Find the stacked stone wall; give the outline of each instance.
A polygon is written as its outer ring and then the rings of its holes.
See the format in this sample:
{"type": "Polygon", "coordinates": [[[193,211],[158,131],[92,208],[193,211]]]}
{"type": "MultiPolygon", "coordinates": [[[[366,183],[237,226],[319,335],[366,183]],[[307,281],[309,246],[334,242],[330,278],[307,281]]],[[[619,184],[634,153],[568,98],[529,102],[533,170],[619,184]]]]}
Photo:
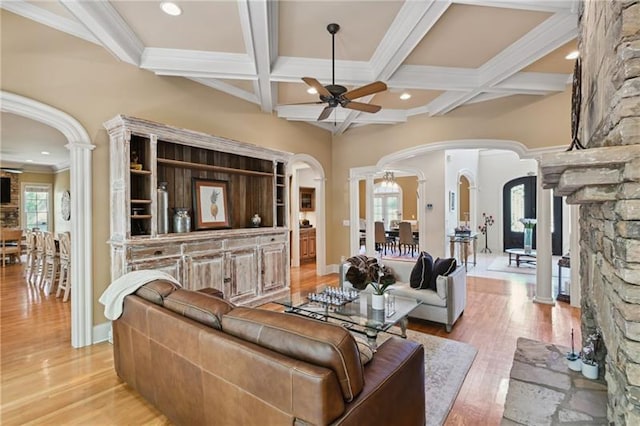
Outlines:
{"type": "MultiPolygon", "coordinates": [[[[582,334],[584,338],[597,330],[602,334],[604,346],[598,354],[605,371],[609,395],[608,418],[615,424],[640,424],[640,161],[631,159],[620,171],[624,177],[625,182],[614,187],[616,201],[582,205],[580,211],[581,243],[582,334]]],[[[590,0],[581,4],[579,43],[582,61],[582,101],[580,139],[588,148],[640,144],[640,0],[602,1],[590,0]]]]}
{"type": "Polygon", "coordinates": [[[0,227],[15,228],[20,226],[20,184],[19,175],[2,171],[0,172],[0,176],[5,177],[9,177],[11,180],[11,202],[8,204],[4,204],[0,206],[0,227]]]}

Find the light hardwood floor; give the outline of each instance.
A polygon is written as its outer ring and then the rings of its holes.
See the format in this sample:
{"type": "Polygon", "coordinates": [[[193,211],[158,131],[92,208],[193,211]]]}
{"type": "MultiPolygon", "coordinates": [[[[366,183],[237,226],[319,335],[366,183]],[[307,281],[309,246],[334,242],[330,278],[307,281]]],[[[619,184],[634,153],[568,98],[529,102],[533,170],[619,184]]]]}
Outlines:
{"type": "MultiPolygon", "coordinates": [[[[169,424],[166,418],[118,379],[113,369],[111,344],[103,343],[80,349],[70,347],[70,304],[62,302],[53,295],[47,296],[25,283],[20,264],[1,268],[0,303],[0,381],[0,425],[35,424],[129,425],[148,424],[169,424]]],[[[479,350],[447,421],[447,425],[494,425],[500,423],[516,341],[520,336],[569,346],[571,327],[577,331],[576,342],[580,341],[579,331],[580,327],[579,310],[559,302],[554,307],[531,303],[533,286],[516,276],[501,280],[468,276],[468,303],[464,314],[449,335],[443,326],[420,321],[411,321],[409,327],[415,330],[469,343],[479,350]]],[[[306,291],[320,284],[337,283],[337,276],[316,277],[314,264],[292,269],[292,291],[306,291]]]]}

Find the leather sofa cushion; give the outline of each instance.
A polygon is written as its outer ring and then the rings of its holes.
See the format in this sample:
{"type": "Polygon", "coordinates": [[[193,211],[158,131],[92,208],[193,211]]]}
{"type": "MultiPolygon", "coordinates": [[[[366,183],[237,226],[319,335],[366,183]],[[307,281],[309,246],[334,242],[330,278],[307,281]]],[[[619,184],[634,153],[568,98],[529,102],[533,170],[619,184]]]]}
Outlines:
{"type": "Polygon", "coordinates": [[[182,289],[178,289],[169,295],[164,300],[164,307],[174,312],[201,323],[219,330],[221,329],[221,317],[234,308],[233,304],[220,298],[208,295],[204,293],[191,291],[182,289]]]}
{"type": "Polygon", "coordinates": [[[135,293],[135,294],[152,303],[162,306],[164,298],[179,288],[173,283],[163,280],[154,280],[140,287],[135,293]]]}
{"type": "Polygon", "coordinates": [[[333,370],[339,381],[345,401],[350,401],[360,393],[364,385],[364,374],[360,359],[359,351],[355,340],[348,331],[339,326],[293,315],[258,309],[237,307],[222,317],[222,330],[227,333],[296,359],[333,370]]]}

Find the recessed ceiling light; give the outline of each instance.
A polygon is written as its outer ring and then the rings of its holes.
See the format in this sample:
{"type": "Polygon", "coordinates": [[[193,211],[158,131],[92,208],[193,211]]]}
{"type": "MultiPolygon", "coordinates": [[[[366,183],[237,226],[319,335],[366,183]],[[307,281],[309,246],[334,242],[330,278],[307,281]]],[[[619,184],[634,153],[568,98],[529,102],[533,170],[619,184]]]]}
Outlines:
{"type": "Polygon", "coordinates": [[[161,2],[160,6],[163,11],[164,12],[169,15],[173,16],[177,16],[181,15],[182,11],[181,9],[176,3],[168,1],[164,1],[166,2],[161,2]]]}
{"type": "Polygon", "coordinates": [[[403,100],[407,100],[411,98],[411,94],[407,92],[403,92],[400,96],[400,99],[403,100]]]}
{"type": "Polygon", "coordinates": [[[565,59],[569,60],[573,60],[578,58],[579,56],[579,51],[576,50],[571,52],[565,56],[565,59]]]}
{"type": "Polygon", "coordinates": [[[50,155],[50,152],[46,151],[42,151],[41,154],[46,155],[50,155]]]}
{"type": "Polygon", "coordinates": [[[307,89],[307,93],[312,94],[316,94],[318,93],[316,89],[312,87],[311,87],[307,89]]]}

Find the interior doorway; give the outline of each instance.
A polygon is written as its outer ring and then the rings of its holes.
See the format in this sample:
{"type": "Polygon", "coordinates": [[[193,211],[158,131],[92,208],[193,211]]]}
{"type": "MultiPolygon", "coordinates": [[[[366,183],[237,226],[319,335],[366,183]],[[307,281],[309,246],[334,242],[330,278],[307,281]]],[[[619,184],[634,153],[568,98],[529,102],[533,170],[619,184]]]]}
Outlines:
{"type": "MultiPolygon", "coordinates": [[[[514,179],[506,183],[503,188],[503,249],[524,247],[524,226],[519,220],[523,218],[536,218],[537,182],[537,176],[527,176],[514,179]]],[[[562,255],[562,197],[553,197],[552,208],[552,255],[562,255]]],[[[533,248],[536,249],[536,231],[533,234],[533,248]]]]}

